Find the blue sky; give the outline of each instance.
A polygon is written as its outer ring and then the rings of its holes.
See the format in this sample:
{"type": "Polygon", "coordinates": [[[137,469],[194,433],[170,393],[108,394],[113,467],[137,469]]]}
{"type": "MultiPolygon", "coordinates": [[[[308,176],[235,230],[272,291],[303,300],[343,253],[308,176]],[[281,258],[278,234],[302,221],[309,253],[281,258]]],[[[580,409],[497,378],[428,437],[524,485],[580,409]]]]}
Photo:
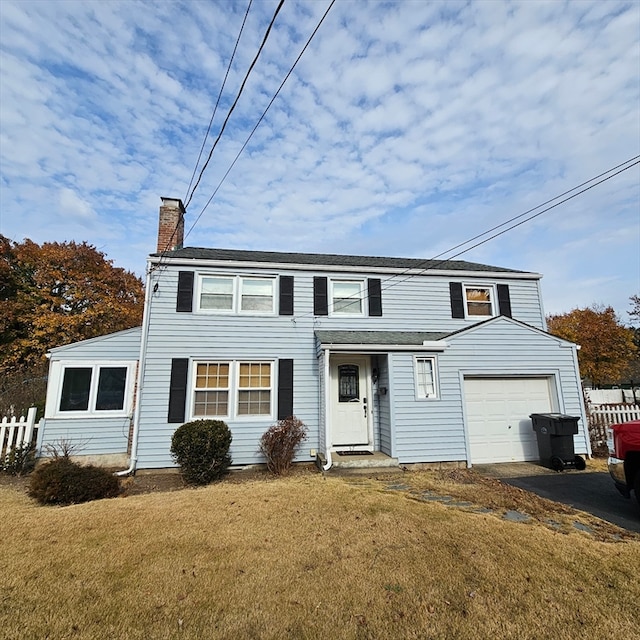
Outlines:
{"type": "MultiPolygon", "coordinates": [[[[263,250],[324,252],[429,258],[640,153],[640,2],[499,2],[361,2],[338,0],[241,157],[186,240],[185,245],[263,250]]],[[[0,4],[0,232],[15,240],[91,242],[118,265],[143,275],[146,255],[155,250],[159,196],[184,197],[248,2],[4,2],[0,4]]],[[[640,293],[640,171],[637,166],[525,225],[463,255],[464,259],[544,274],[542,289],[548,314],[597,303],[612,305],[626,323],[630,295],[640,293]]],[[[331,1],[285,1],[270,37],[187,211],[186,227],[191,228],[331,1]]],[[[253,3],[212,131],[216,135],[277,6],[276,0],[253,3]]]]}

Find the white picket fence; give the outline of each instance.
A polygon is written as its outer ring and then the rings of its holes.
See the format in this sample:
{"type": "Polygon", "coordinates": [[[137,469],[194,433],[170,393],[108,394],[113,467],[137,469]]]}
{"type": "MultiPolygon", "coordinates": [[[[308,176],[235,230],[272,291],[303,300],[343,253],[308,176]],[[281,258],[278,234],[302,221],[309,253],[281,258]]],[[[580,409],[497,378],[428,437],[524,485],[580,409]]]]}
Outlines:
{"type": "Polygon", "coordinates": [[[0,460],[4,460],[6,455],[14,448],[23,444],[35,443],[40,422],[36,424],[35,420],[37,411],[36,407],[32,407],[28,411],[26,418],[23,416],[18,419],[14,416],[10,419],[4,416],[0,425],[0,460]]]}
{"type": "Polygon", "coordinates": [[[640,405],[628,403],[617,403],[613,404],[588,405],[589,419],[589,426],[592,441],[606,441],[607,438],[606,429],[613,424],[628,422],[634,420],[640,420],[640,405]]]}

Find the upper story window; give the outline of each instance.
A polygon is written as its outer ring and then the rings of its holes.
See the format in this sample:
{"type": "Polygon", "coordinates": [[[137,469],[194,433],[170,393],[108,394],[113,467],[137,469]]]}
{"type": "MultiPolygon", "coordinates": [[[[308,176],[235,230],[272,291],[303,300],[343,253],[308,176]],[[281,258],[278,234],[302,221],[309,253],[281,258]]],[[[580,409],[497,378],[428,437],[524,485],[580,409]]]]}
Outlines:
{"type": "Polygon", "coordinates": [[[493,292],[493,288],[488,286],[465,286],[464,290],[465,294],[466,311],[467,317],[491,317],[494,315],[493,292]]]}
{"type": "Polygon", "coordinates": [[[349,281],[331,281],[331,315],[363,315],[364,287],[364,281],[351,280],[349,281]]]}
{"type": "Polygon", "coordinates": [[[275,313],[275,278],[223,276],[201,276],[199,280],[199,310],[216,313],[269,314],[275,313]]]}

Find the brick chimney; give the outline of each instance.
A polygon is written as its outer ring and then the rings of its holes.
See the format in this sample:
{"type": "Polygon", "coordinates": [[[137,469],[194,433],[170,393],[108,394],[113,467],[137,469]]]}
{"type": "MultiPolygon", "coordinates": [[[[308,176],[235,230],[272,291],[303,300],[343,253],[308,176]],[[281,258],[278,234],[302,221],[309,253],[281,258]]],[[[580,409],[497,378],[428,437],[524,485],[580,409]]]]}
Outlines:
{"type": "Polygon", "coordinates": [[[185,209],[181,199],[161,197],[162,203],[159,210],[159,221],[157,245],[157,252],[160,253],[177,249],[182,248],[184,239],[184,219],[185,209]]]}

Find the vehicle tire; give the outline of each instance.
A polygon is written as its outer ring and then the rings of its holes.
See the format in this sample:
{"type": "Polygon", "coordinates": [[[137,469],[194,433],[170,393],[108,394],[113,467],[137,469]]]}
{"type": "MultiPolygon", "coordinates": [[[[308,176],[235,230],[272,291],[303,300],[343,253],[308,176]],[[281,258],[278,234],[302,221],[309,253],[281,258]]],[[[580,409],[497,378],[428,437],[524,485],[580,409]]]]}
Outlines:
{"type": "Polygon", "coordinates": [[[634,488],[636,499],[640,507],[640,470],[639,468],[636,472],[634,487],[634,488]]]}
{"type": "Polygon", "coordinates": [[[565,466],[564,462],[561,458],[557,456],[553,456],[551,459],[551,465],[552,469],[559,472],[563,471],[565,466]]]}
{"type": "Polygon", "coordinates": [[[586,469],[586,461],[580,456],[575,456],[574,461],[574,465],[576,469],[577,470],[581,471],[586,469]]]}

